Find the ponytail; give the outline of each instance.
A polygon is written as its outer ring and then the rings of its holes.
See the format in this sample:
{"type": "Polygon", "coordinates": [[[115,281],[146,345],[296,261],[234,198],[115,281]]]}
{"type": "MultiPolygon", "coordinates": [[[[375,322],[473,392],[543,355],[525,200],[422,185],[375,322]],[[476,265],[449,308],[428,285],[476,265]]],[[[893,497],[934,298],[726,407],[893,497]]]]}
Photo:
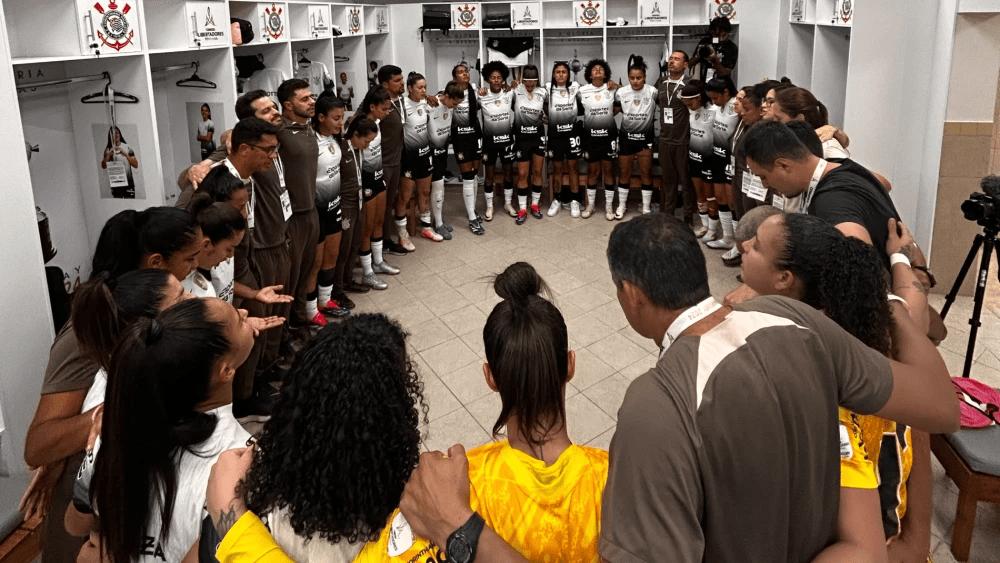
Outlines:
{"type": "Polygon", "coordinates": [[[143,318],[127,329],[111,358],[101,438],[101,450],[96,460],[91,492],[92,505],[99,511],[98,530],[112,562],[132,561],[141,553],[153,509],[158,511],[162,523],[160,541],[168,539],[178,481],[176,465],[179,454],[211,437],[217,422],[216,416],[196,410],[210,396],[211,380],[215,365],[230,350],[224,324],[210,318],[209,305],[213,300],[191,299],[171,307],[155,318],[143,318]]]}
{"type": "Polygon", "coordinates": [[[81,350],[107,372],[111,354],[125,327],[142,317],[155,317],[162,307],[171,274],[165,270],[145,269],[128,272],[114,279],[109,272],[98,272],[86,283],[80,286],[74,294],[71,319],[81,350]]]}
{"type": "Polygon", "coordinates": [[[495,306],[487,320],[483,333],[487,361],[502,402],[501,412],[493,427],[493,435],[497,436],[512,416],[517,416],[520,436],[534,448],[540,448],[547,440],[549,434],[564,427],[566,417],[565,412],[564,389],[568,379],[568,337],[565,322],[559,310],[540,294],[549,293],[546,284],[530,264],[517,261],[494,279],[494,290],[503,300],[495,306]]]}

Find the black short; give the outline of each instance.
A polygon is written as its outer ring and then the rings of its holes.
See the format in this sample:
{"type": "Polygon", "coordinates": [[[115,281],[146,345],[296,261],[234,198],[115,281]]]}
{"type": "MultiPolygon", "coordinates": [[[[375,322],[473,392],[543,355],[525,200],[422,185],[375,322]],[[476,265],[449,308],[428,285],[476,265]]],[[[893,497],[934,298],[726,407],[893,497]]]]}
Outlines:
{"type": "Polygon", "coordinates": [[[442,180],[448,164],[448,151],[447,147],[432,147],[432,181],[442,180]]]}
{"type": "Polygon", "coordinates": [[[705,156],[699,155],[697,159],[692,157],[693,153],[689,150],[688,165],[689,174],[691,178],[699,178],[705,182],[711,183],[713,177],[711,167],[704,162],[705,156]]]}
{"type": "Polygon", "coordinates": [[[362,186],[363,202],[369,202],[387,189],[384,178],[384,172],[380,169],[377,173],[362,171],[362,186]]]}
{"type": "Polygon", "coordinates": [[[483,146],[483,157],[486,165],[494,166],[498,159],[504,164],[509,164],[515,162],[515,147],[512,136],[507,136],[507,142],[495,142],[488,137],[484,139],[483,146]]]}
{"type": "Polygon", "coordinates": [[[592,137],[584,136],[583,141],[583,156],[589,163],[602,161],[613,160],[617,158],[617,142],[616,138],[612,136],[604,137],[592,137]]]}
{"type": "Polygon", "coordinates": [[[482,138],[478,133],[466,134],[460,134],[452,133],[452,145],[457,162],[460,164],[482,160],[482,138]]]}
{"type": "Polygon", "coordinates": [[[403,177],[413,180],[423,179],[431,176],[433,167],[432,158],[432,149],[429,145],[418,149],[405,149],[403,153],[402,162],[402,171],[403,177]]]}
{"type": "Polygon", "coordinates": [[[327,236],[333,235],[342,232],[342,210],[339,197],[333,201],[324,203],[317,202],[317,210],[319,218],[320,229],[318,242],[323,242],[327,236]]]}
{"type": "Polygon", "coordinates": [[[654,140],[652,130],[644,134],[639,134],[643,137],[642,140],[633,138],[636,134],[632,134],[622,131],[619,138],[618,151],[619,156],[627,156],[634,155],[646,149],[652,149],[654,140]]]}
{"type": "Polygon", "coordinates": [[[547,139],[546,149],[547,155],[550,160],[560,161],[569,160],[578,160],[582,154],[582,146],[580,134],[576,130],[564,133],[553,133],[550,128],[550,133],[547,139]]]}
{"type": "Polygon", "coordinates": [[[519,135],[516,140],[516,147],[515,154],[517,162],[526,162],[531,161],[533,156],[545,157],[545,138],[539,134],[534,135],[519,135]]]}
{"type": "Polygon", "coordinates": [[[715,183],[723,183],[732,184],[734,171],[729,156],[722,156],[713,152],[711,159],[711,167],[712,181],[715,183]]]}

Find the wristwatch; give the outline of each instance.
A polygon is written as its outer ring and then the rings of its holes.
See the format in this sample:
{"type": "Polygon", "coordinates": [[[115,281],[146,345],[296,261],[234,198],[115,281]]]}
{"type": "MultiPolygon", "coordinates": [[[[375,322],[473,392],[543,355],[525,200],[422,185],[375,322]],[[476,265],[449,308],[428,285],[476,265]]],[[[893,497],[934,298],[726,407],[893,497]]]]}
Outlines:
{"type": "Polygon", "coordinates": [[[446,553],[448,561],[454,563],[470,563],[474,561],[479,538],[484,527],[485,523],[482,517],[476,513],[474,511],[468,521],[456,530],[448,537],[446,545],[446,553]]]}

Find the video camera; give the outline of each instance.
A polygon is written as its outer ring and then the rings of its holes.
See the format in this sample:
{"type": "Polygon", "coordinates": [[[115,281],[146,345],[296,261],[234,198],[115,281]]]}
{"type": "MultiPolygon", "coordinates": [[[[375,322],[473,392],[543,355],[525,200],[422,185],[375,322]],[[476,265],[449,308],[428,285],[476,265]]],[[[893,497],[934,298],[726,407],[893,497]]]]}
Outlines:
{"type": "Polygon", "coordinates": [[[1000,208],[1000,176],[991,175],[983,178],[980,184],[982,192],[972,193],[969,198],[961,204],[961,209],[966,220],[973,221],[985,228],[995,231],[1000,230],[1000,216],[997,209],[1000,208]]]}

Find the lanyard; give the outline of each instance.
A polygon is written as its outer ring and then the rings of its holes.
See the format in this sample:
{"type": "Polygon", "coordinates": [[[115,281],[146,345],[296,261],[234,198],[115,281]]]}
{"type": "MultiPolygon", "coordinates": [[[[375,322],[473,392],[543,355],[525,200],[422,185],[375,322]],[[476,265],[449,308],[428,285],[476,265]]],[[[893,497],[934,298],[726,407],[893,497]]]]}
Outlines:
{"type": "Polygon", "coordinates": [[[354,148],[352,144],[351,146],[350,141],[348,143],[349,149],[354,157],[354,166],[356,170],[357,179],[359,186],[362,186],[362,174],[360,160],[361,162],[361,151],[354,148]]]}
{"type": "Polygon", "coordinates": [[[242,181],[247,187],[250,193],[250,199],[248,203],[248,226],[251,230],[253,227],[253,222],[255,206],[255,182],[252,177],[244,179],[230,160],[227,158],[222,161],[231,173],[242,181]]]}
{"type": "Polygon", "coordinates": [[[826,160],[821,158],[817,164],[804,197],[801,212],[804,213],[808,213],[808,209],[811,203],[812,199],[828,163],[826,160]]]}
{"type": "Polygon", "coordinates": [[[676,80],[670,79],[668,76],[668,97],[666,103],[666,108],[670,108],[673,100],[676,96],[683,86],[683,78],[676,80]],[[669,86],[670,83],[677,84],[676,88],[672,91],[670,91],[669,86]]]}
{"type": "Polygon", "coordinates": [[[716,301],[714,297],[709,297],[696,305],[685,310],[675,319],[667,329],[661,349],[660,356],[661,358],[670,346],[689,328],[694,324],[710,315],[721,308],[721,304],[716,301]]]}
{"type": "Polygon", "coordinates": [[[394,109],[395,109],[399,112],[400,118],[402,123],[405,124],[406,119],[405,110],[405,102],[400,97],[395,100],[391,100],[394,109]],[[396,102],[399,101],[399,106],[397,109],[396,102]]]}

